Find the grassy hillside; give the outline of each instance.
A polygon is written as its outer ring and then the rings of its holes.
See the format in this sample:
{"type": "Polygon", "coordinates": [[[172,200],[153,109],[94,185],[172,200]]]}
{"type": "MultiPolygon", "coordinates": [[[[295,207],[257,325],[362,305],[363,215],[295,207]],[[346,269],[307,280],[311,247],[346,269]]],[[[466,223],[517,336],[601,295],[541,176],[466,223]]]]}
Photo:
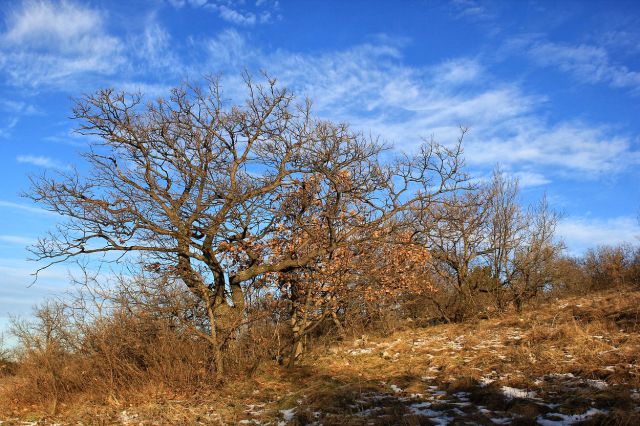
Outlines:
{"type": "Polygon", "coordinates": [[[430,424],[534,424],[551,425],[574,424],[640,424],[640,373],[638,365],[640,354],[640,291],[619,289],[581,297],[567,298],[517,314],[471,323],[443,325],[423,328],[407,323],[404,328],[387,337],[366,336],[312,352],[299,367],[291,370],[265,364],[242,380],[226,384],[216,392],[185,398],[150,384],[147,392],[140,393],[137,400],[123,401],[113,400],[111,406],[91,406],[80,401],[62,406],[57,417],[40,415],[37,407],[11,407],[9,388],[14,385],[11,378],[4,379],[4,424],[18,424],[22,421],[143,424],[321,424],[325,425],[430,424]]]}

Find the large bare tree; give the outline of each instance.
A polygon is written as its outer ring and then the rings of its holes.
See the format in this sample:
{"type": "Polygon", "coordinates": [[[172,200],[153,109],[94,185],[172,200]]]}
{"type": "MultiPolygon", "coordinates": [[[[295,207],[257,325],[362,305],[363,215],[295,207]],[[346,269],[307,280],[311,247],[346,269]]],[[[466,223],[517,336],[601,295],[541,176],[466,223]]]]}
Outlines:
{"type": "Polygon", "coordinates": [[[174,89],[168,98],[144,104],[142,96],[107,89],[79,98],[73,111],[81,134],[91,136],[90,148],[84,155],[89,167],[86,172],[74,171],[33,178],[29,197],[65,218],[56,229],[31,248],[37,258],[51,264],[86,255],[112,253],[118,256],[141,252],[148,268],[184,283],[202,302],[208,314],[207,337],[216,352],[217,370],[223,372],[221,349],[243,320],[245,286],[268,273],[289,272],[332,252],[385,223],[417,201],[436,201],[441,194],[454,190],[462,179],[460,143],[450,149],[433,143],[424,145],[416,156],[398,156],[397,160],[381,163],[382,144],[351,130],[346,124],[337,124],[312,118],[309,101],[297,105],[292,94],[268,78],[258,84],[245,75],[247,101],[234,105],[225,100],[217,78],[207,78],[205,87],[187,85],[174,89]],[[283,256],[267,243],[286,226],[303,245],[283,256]]]}

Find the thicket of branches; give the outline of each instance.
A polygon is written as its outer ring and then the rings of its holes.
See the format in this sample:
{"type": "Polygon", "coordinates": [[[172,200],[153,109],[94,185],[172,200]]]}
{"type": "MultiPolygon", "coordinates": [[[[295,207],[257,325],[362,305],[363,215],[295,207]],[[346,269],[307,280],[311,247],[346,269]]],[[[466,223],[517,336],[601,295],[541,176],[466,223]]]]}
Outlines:
{"type": "Polygon", "coordinates": [[[472,185],[463,170],[462,137],[448,146],[427,142],[412,155],[393,155],[382,144],[343,125],[313,118],[310,102],[296,104],[293,95],[270,78],[259,84],[246,77],[247,102],[235,106],[226,101],[217,80],[209,79],[205,88],[186,86],[173,90],[169,98],[143,104],[141,96],[103,90],[79,99],[74,110],[80,133],[93,136],[90,148],[84,155],[90,169],[34,177],[29,197],[62,217],[57,229],[31,248],[37,259],[49,265],[73,259],[100,259],[127,266],[109,279],[89,273],[96,263],[86,263],[73,295],[37,308],[34,321],[15,321],[13,331],[19,340],[17,371],[25,380],[24,390],[15,390],[15,397],[57,406],[58,401],[89,391],[101,400],[115,400],[152,382],[155,390],[192,391],[254,370],[264,363],[294,364],[311,346],[364,333],[390,331],[407,319],[426,323],[459,321],[498,314],[566,292],[586,291],[612,285],[639,285],[640,251],[632,248],[600,248],[579,259],[566,258],[554,232],[559,218],[544,199],[531,207],[519,204],[518,183],[497,170],[490,182],[472,185]]]}

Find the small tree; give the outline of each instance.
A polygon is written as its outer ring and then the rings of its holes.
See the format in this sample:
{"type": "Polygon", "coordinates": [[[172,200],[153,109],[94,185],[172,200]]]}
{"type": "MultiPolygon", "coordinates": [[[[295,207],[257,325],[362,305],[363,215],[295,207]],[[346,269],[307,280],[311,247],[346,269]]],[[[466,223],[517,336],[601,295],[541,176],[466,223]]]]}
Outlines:
{"type": "Polygon", "coordinates": [[[415,219],[419,238],[429,250],[432,257],[431,266],[437,282],[441,283],[442,291],[430,298],[445,321],[458,321],[463,319],[468,312],[473,310],[482,280],[479,280],[478,268],[484,264],[487,255],[495,250],[487,237],[490,227],[490,201],[491,193],[489,188],[480,188],[452,195],[445,203],[425,207],[417,211],[415,219]]]}
{"type": "Polygon", "coordinates": [[[485,308],[487,302],[492,302],[498,311],[504,311],[510,303],[519,311],[525,302],[537,296],[545,286],[551,286],[556,277],[553,265],[562,250],[562,245],[554,240],[559,215],[550,209],[544,197],[536,206],[526,209],[518,201],[519,189],[517,180],[507,178],[498,168],[490,182],[471,191],[458,192],[442,203],[429,205],[414,214],[416,233],[431,253],[434,276],[443,291],[430,299],[446,321],[460,321],[468,314],[485,308]]]}
{"type": "Polygon", "coordinates": [[[550,209],[545,196],[534,206],[526,210],[518,203],[519,189],[518,180],[506,178],[498,169],[494,174],[491,186],[490,211],[491,225],[488,237],[493,250],[489,252],[487,258],[492,271],[494,300],[498,310],[504,310],[507,303],[511,303],[519,312],[525,302],[536,297],[545,286],[551,287],[555,279],[553,264],[558,258],[563,248],[562,244],[555,240],[555,231],[560,214],[550,209]]]}

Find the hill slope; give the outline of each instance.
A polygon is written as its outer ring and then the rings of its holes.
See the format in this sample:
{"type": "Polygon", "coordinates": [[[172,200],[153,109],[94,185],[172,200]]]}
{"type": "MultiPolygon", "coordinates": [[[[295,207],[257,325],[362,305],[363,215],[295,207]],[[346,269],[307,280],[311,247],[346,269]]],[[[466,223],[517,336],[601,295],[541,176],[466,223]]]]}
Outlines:
{"type": "Polygon", "coordinates": [[[336,425],[401,424],[532,424],[551,425],[574,424],[640,424],[640,373],[638,363],[640,356],[640,291],[616,290],[583,297],[568,298],[516,315],[470,323],[437,326],[425,328],[409,327],[386,338],[362,338],[310,354],[301,365],[292,371],[271,366],[262,367],[249,379],[226,386],[214,395],[203,395],[198,399],[178,400],[175,396],[157,395],[154,403],[138,404],[125,410],[116,402],[112,408],[86,408],[67,413],[66,418],[93,423],[162,424],[311,424],[336,425]]]}

